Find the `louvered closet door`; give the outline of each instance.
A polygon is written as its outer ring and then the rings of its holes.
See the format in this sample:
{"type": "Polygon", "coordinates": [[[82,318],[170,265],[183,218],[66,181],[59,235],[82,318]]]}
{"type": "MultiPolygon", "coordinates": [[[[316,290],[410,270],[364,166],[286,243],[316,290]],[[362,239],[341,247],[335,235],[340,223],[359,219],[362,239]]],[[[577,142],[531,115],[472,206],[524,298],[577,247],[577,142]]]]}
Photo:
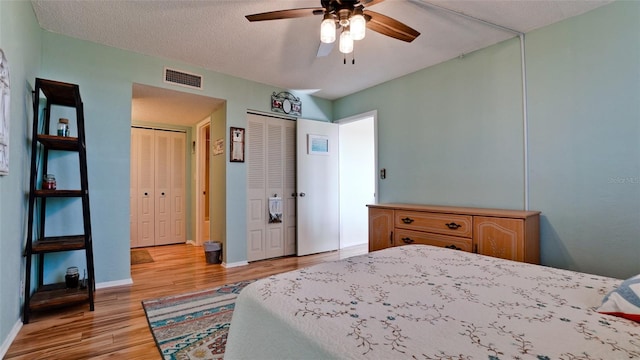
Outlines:
{"type": "MultiPolygon", "coordinates": [[[[266,198],[273,197],[278,197],[282,198],[284,189],[284,143],[283,139],[284,133],[284,127],[281,119],[266,118],[267,127],[266,142],[267,165],[266,170],[267,189],[266,198]]],[[[276,223],[266,223],[266,258],[280,257],[284,255],[284,228],[282,222],[276,223]]],[[[267,214],[269,210],[267,201],[267,214]]]]}
{"type": "Polygon", "coordinates": [[[284,131],[284,184],[283,199],[284,207],[283,211],[284,243],[285,250],[284,255],[292,255],[296,253],[296,161],[296,123],[293,121],[283,121],[284,131]]]}
{"type": "Polygon", "coordinates": [[[248,260],[252,261],[288,255],[295,254],[295,122],[287,120],[248,114],[247,118],[246,149],[247,175],[247,249],[248,260]],[[269,223],[269,197],[278,197],[282,199],[283,220],[279,223],[269,223]]]}
{"type": "Polygon", "coordinates": [[[263,118],[252,114],[247,114],[247,127],[245,137],[245,145],[247,169],[247,216],[247,255],[248,261],[260,260],[265,258],[265,225],[267,221],[266,204],[265,157],[265,151],[266,143],[265,139],[266,129],[266,125],[263,118]]]}

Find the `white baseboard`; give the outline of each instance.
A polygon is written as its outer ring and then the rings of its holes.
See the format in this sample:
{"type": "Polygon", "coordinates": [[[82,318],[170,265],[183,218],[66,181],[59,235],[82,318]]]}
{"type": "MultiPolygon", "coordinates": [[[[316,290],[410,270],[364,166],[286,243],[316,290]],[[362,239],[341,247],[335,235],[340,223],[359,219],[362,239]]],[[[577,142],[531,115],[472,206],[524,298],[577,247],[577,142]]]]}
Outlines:
{"type": "Polygon", "coordinates": [[[110,281],[106,282],[96,283],[96,289],[99,289],[113,287],[133,284],[133,282],[132,277],[128,279],[118,280],[114,281],[110,281]]]}
{"type": "Polygon", "coordinates": [[[7,337],[3,342],[1,347],[0,348],[0,359],[3,359],[4,357],[8,351],[10,346],[17,336],[19,332],[23,325],[22,321],[18,320],[14,325],[7,337]]]}
{"type": "Polygon", "coordinates": [[[245,266],[249,264],[247,261],[239,261],[241,262],[227,263],[223,262],[222,265],[222,266],[226,268],[230,268],[242,266],[245,266]]]}

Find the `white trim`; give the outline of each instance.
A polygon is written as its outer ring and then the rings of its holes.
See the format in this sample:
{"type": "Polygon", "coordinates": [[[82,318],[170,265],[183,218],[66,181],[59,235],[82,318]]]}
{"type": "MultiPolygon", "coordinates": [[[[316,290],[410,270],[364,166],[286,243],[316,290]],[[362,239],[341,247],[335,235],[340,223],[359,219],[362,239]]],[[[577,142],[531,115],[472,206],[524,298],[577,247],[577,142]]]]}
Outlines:
{"type": "Polygon", "coordinates": [[[128,279],[124,279],[120,280],[112,281],[97,283],[96,285],[96,289],[100,289],[114,287],[126,285],[132,285],[133,283],[132,277],[128,279]]]}
{"type": "Polygon", "coordinates": [[[523,146],[524,178],[524,210],[529,210],[529,149],[528,142],[529,136],[528,132],[529,130],[527,92],[526,62],[525,49],[525,34],[521,33],[519,36],[521,53],[521,72],[522,80],[523,124],[523,146]]]}
{"type": "Polygon", "coordinates": [[[204,129],[209,126],[209,132],[211,128],[211,114],[209,117],[204,119],[196,125],[196,149],[195,153],[196,161],[196,173],[195,180],[196,184],[195,195],[196,208],[195,227],[194,245],[201,247],[205,240],[202,237],[203,229],[202,229],[204,221],[204,215],[202,210],[203,204],[202,205],[203,200],[200,194],[201,189],[204,187],[201,180],[201,172],[203,171],[204,163],[204,147],[207,143],[203,141],[205,137],[204,129]]]}
{"type": "Polygon", "coordinates": [[[379,169],[378,158],[378,132],[377,109],[366,112],[337,120],[333,122],[340,125],[360,120],[367,117],[373,117],[374,135],[374,171],[375,187],[374,202],[377,204],[379,201],[379,182],[380,178],[378,174],[379,169]]]}
{"type": "Polygon", "coordinates": [[[0,348],[0,359],[3,359],[6,354],[8,351],[13,341],[14,341],[23,325],[22,321],[18,320],[15,324],[2,344],[0,348]]]}
{"type": "Polygon", "coordinates": [[[250,264],[246,261],[238,261],[240,262],[228,263],[224,262],[223,261],[222,266],[226,268],[231,268],[235,267],[246,266],[250,264]]]}

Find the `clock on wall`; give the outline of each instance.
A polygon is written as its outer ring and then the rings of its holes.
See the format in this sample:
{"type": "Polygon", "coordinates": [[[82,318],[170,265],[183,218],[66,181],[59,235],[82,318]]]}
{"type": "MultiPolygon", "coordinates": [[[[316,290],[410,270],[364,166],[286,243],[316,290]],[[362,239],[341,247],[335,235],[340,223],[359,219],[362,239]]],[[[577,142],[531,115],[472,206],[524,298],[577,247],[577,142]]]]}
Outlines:
{"type": "Polygon", "coordinates": [[[272,111],[294,116],[301,116],[301,102],[300,98],[296,97],[288,92],[283,92],[277,93],[277,95],[274,91],[271,97],[272,111]]]}

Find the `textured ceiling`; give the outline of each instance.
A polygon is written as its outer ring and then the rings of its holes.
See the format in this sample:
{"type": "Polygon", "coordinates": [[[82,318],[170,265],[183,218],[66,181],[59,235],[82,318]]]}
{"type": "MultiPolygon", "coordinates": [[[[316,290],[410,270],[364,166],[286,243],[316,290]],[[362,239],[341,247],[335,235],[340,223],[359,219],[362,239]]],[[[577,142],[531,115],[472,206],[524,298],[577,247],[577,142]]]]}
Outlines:
{"type": "Polygon", "coordinates": [[[335,48],[327,57],[317,57],[320,16],[249,23],[243,15],[274,10],[319,6],[320,0],[222,0],[200,1],[177,0],[169,1],[101,1],[33,0],[33,7],[41,27],[52,32],[153,56],[181,61],[207,69],[286,89],[306,91],[327,99],[335,99],[488,46],[515,36],[511,33],[437,9],[432,4],[525,33],[532,30],[585,12],[610,2],[610,0],[470,0],[459,1],[387,0],[369,8],[374,11],[390,16],[418,30],[421,34],[413,43],[406,43],[369,31],[365,39],[355,43],[355,66],[349,61],[344,66],[342,54],[335,48]]]}

